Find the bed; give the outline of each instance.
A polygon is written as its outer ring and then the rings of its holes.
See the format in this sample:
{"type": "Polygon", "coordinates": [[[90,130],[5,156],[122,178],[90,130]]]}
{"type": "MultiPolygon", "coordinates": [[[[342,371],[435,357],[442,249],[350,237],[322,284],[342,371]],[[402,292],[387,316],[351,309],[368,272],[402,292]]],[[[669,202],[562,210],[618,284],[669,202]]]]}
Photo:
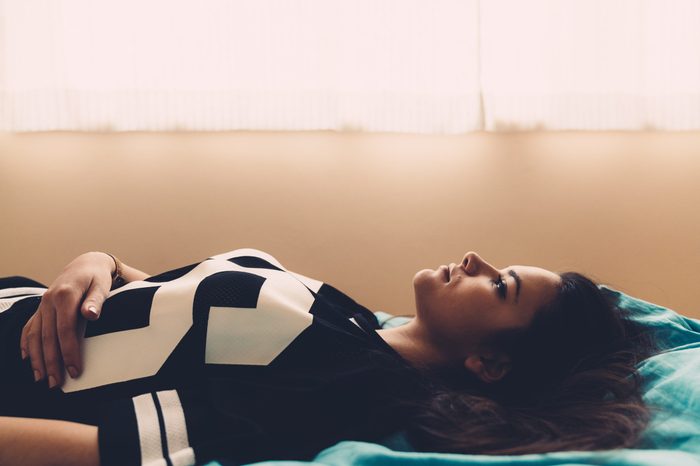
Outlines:
{"type": "MultiPolygon", "coordinates": [[[[601,286],[602,290],[616,298],[620,306],[631,311],[633,317],[649,328],[656,337],[660,352],[639,365],[644,381],[644,399],[652,408],[652,420],[636,448],[596,452],[563,452],[510,456],[495,456],[425,453],[415,452],[399,432],[378,443],[344,441],[322,451],[311,461],[270,461],[251,463],[260,466],[390,466],[398,465],[443,466],[509,465],[548,466],[600,465],[623,466],[700,466],[700,321],[682,316],[671,310],[630,296],[607,286],[601,286]]],[[[386,327],[402,325],[408,318],[399,317],[386,321],[391,315],[377,311],[378,318],[386,327]]],[[[229,462],[211,462],[207,466],[226,466],[229,462]]]]}

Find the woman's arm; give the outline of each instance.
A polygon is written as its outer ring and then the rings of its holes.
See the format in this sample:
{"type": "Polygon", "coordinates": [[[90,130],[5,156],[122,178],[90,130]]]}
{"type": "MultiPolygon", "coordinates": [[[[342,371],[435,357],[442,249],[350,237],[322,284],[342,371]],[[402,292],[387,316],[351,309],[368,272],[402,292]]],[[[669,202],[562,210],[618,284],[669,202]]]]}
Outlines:
{"type": "Polygon", "coordinates": [[[97,427],[89,425],[63,421],[39,419],[4,417],[0,417],[0,464],[4,465],[29,466],[49,465],[54,466],[94,466],[100,464],[99,455],[97,427]]]}
{"type": "MultiPolygon", "coordinates": [[[[77,377],[82,371],[79,340],[77,335],[80,322],[80,315],[89,320],[98,319],[104,301],[109,294],[112,283],[112,279],[117,267],[116,261],[108,254],[101,252],[89,252],[79,256],[66,266],[63,271],[43,295],[38,309],[23,328],[20,345],[23,358],[30,357],[36,381],[47,378],[50,387],[59,386],[63,381],[64,367],[72,377],[77,377]]],[[[125,264],[121,264],[120,276],[128,282],[148,278],[147,274],[125,264]]]]}
{"type": "Polygon", "coordinates": [[[127,284],[128,283],[134,281],[144,280],[150,276],[146,273],[130,266],[122,262],[121,265],[121,275],[127,284]]]}

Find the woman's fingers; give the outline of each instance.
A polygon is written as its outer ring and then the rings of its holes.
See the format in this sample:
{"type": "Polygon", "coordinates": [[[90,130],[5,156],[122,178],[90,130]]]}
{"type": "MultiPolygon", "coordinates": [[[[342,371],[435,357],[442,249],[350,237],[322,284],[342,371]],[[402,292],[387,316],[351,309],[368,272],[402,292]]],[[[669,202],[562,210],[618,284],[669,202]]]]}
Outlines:
{"type": "Polygon", "coordinates": [[[54,306],[42,308],[42,314],[41,337],[44,363],[50,389],[63,383],[64,365],[71,375],[77,374],[77,369],[80,365],[79,345],[76,334],[77,312],[83,292],[74,286],[67,284],[60,284],[50,291],[51,302],[54,306]]]}
{"type": "MultiPolygon", "coordinates": [[[[56,310],[56,325],[59,343],[63,364],[71,377],[76,378],[82,371],[82,366],[78,333],[78,314],[76,310],[78,306],[77,296],[70,294],[63,300],[59,300],[56,310]]],[[[80,307],[81,314],[88,320],[94,320],[98,319],[103,304],[109,293],[112,278],[107,274],[107,280],[103,280],[104,277],[95,277],[92,281],[90,286],[80,307]]]]}
{"type": "MultiPolygon", "coordinates": [[[[35,381],[37,381],[43,378],[45,373],[45,369],[43,361],[43,354],[41,338],[41,332],[42,328],[41,319],[41,312],[37,311],[27,324],[29,328],[26,328],[26,342],[27,352],[30,359],[35,381]]],[[[45,304],[43,299],[40,308],[45,304]]]]}
{"type": "MultiPolygon", "coordinates": [[[[63,364],[70,376],[74,378],[78,376],[82,370],[77,321],[78,317],[77,308],[79,304],[79,297],[73,294],[64,300],[58,300],[55,315],[55,326],[60,352],[58,360],[58,365],[63,364]]],[[[62,378],[64,371],[59,371],[59,377],[62,378]]],[[[47,370],[49,370],[47,361],[47,370]]]]}
{"type": "Polygon", "coordinates": [[[103,274],[105,275],[95,275],[85,296],[85,298],[81,306],[81,313],[84,318],[88,320],[94,320],[98,319],[101,312],[102,306],[109,294],[112,282],[111,281],[111,275],[103,274]]]}
{"type": "Polygon", "coordinates": [[[62,366],[60,360],[61,355],[56,330],[56,309],[45,308],[45,312],[42,312],[41,319],[41,337],[44,365],[49,388],[52,388],[61,383],[62,383],[62,366]]]}
{"type": "Polygon", "coordinates": [[[23,360],[29,356],[28,339],[27,335],[31,326],[34,316],[32,315],[23,328],[21,334],[20,342],[21,356],[23,360]]]}

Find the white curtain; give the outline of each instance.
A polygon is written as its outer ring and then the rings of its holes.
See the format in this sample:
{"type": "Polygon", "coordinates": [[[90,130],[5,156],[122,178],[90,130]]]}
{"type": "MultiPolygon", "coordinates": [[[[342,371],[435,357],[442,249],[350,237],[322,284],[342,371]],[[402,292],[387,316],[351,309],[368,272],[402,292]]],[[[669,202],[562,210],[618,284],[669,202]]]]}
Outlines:
{"type": "Polygon", "coordinates": [[[623,129],[700,130],[700,0],[128,0],[0,0],[0,131],[85,130],[316,130],[320,129],[438,133],[532,129],[623,129]]]}

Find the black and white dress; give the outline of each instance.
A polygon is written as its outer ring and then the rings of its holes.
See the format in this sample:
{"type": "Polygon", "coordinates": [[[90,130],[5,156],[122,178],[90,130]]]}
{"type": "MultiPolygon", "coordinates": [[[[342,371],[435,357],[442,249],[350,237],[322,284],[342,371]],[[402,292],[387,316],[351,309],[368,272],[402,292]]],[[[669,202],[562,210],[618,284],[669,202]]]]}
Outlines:
{"type": "Polygon", "coordinates": [[[83,373],[77,380],[66,376],[62,388],[49,390],[45,382],[34,383],[29,361],[21,360],[19,346],[21,329],[35,311],[46,287],[25,277],[0,278],[0,415],[63,419],[98,425],[101,464],[193,465],[219,459],[242,463],[274,459],[310,460],[318,451],[342,440],[376,441],[401,428],[403,412],[393,406],[392,400],[418,389],[404,374],[407,363],[375,331],[379,326],[373,313],[328,284],[287,270],[269,254],[253,249],[240,249],[111,290],[98,321],[87,323],[82,341],[83,373]]]}

